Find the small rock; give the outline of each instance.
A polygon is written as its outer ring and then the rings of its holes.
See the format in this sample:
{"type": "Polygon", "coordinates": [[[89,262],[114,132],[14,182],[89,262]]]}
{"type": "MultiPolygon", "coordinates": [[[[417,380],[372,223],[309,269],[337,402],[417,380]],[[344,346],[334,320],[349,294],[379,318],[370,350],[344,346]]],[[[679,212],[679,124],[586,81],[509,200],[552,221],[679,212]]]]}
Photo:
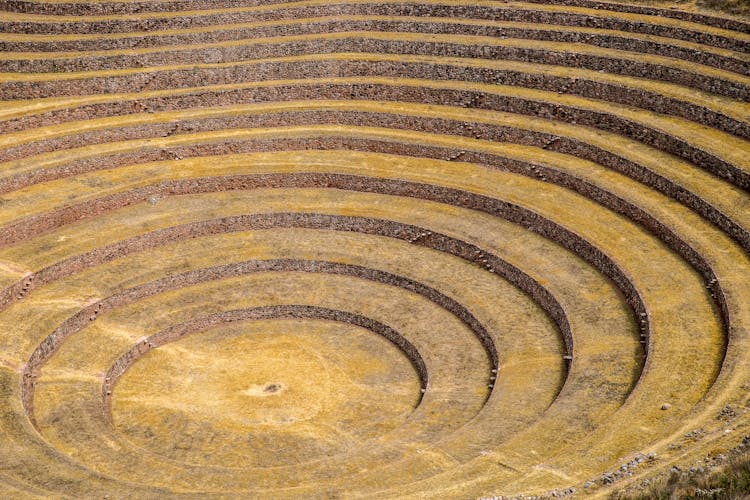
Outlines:
{"type": "Polygon", "coordinates": [[[721,411],[717,417],[718,419],[725,420],[729,420],[737,416],[737,414],[735,410],[730,406],[732,405],[726,405],[721,411]]]}
{"type": "Polygon", "coordinates": [[[661,407],[662,410],[667,410],[671,408],[671,404],[667,403],[664,403],[661,407]]]}
{"type": "Polygon", "coordinates": [[[615,482],[616,478],[615,474],[610,473],[606,473],[601,476],[601,481],[605,484],[611,484],[615,482]]]}

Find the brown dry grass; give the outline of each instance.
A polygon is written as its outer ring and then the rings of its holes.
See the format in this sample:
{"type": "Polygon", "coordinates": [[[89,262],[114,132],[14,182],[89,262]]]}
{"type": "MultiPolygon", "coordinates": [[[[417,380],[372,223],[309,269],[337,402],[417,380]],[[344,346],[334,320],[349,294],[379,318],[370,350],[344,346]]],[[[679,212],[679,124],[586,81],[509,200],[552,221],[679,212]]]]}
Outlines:
{"type": "Polygon", "coordinates": [[[699,0],[697,3],[698,6],[705,8],[713,9],[735,14],[746,16],[750,14],[750,0],[699,0]]]}
{"type": "Polygon", "coordinates": [[[653,484],[647,489],[635,495],[614,494],[612,498],[633,500],[648,499],[670,500],[683,499],[709,499],[722,500],[727,499],[736,500],[750,498],[750,453],[746,453],[730,458],[726,464],[717,470],[694,474],[682,472],[674,472],[666,478],[653,484]]]}

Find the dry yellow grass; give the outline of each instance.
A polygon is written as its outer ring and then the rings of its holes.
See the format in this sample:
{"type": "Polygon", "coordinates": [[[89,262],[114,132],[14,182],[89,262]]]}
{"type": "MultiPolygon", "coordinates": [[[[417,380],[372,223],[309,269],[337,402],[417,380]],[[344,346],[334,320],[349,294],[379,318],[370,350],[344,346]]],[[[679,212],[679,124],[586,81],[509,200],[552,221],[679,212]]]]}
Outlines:
{"type": "Polygon", "coordinates": [[[641,4],[542,3],[448,0],[329,3],[319,0],[257,5],[247,2],[54,1],[7,4],[0,13],[0,455],[0,495],[14,498],[91,497],[456,498],[523,495],[603,497],[726,452],[750,435],[750,141],[748,26],[738,18],[709,16],[692,4],[661,10],[641,4]]]}

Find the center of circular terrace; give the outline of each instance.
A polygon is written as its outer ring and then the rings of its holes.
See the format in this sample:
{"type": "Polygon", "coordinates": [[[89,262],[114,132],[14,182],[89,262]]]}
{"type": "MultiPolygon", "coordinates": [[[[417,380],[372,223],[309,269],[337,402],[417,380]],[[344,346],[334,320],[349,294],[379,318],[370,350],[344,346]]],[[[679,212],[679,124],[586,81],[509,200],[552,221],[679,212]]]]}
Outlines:
{"type": "Polygon", "coordinates": [[[234,467],[290,465],[356,449],[363,442],[396,428],[413,411],[421,395],[419,378],[408,358],[387,339],[360,327],[330,321],[285,319],[232,323],[187,336],[152,350],[136,361],[118,380],[112,396],[112,417],[116,429],[137,445],[169,458],[189,463],[234,467]]]}

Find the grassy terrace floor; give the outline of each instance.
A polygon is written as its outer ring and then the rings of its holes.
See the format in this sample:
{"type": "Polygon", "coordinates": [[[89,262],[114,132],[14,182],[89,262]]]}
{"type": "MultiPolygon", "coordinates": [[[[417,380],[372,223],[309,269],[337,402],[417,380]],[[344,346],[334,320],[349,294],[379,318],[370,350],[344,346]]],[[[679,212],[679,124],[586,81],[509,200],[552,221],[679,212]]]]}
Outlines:
{"type": "Polygon", "coordinates": [[[654,495],[673,490],[687,496],[714,483],[677,475],[732,464],[714,477],[728,491],[743,465],[750,423],[750,22],[695,4],[622,4],[577,0],[549,2],[384,1],[29,0],[0,3],[0,497],[233,498],[472,498],[522,495],[592,497],[654,495]]]}

